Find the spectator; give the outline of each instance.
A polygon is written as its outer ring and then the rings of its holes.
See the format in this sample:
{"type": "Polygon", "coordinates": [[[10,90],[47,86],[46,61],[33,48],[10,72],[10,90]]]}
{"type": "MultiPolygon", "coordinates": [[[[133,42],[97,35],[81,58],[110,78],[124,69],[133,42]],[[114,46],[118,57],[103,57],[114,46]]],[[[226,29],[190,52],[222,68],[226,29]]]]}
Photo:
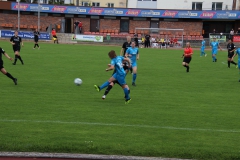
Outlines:
{"type": "Polygon", "coordinates": [[[79,24],[80,23],[76,20],[74,23],[74,24],[75,30],[76,28],[79,24]]]}
{"type": "Polygon", "coordinates": [[[238,28],[237,33],[239,36],[240,34],[240,28],[238,28]]]}
{"type": "Polygon", "coordinates": [[[148,34],[146,34],[145,37],[145,48],[151,47],[150,46],[150,37],[152,37],[148,34]]]}
{"type": "Polygon", "coordinates": [[[138,47],[139,48],[138,36],[139,35],[135,33],[134,36],[134,40],[137,48],[138,47]]]}
{"type": "Polygon", "coordinates": [[[229,39],[233,40],[234,32],[233,28],[230,32],[229,39]]]}
{"type": "Polygon", "coordinates": [[[78,25],[80,34],[82,33],[82,22],[80,20],[78,25]]]}

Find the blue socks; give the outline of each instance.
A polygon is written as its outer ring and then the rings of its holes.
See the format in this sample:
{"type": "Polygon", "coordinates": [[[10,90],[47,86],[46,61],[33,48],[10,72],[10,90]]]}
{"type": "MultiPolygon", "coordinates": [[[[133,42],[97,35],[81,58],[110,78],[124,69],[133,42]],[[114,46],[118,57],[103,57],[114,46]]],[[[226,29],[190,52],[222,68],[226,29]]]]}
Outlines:
{"type": "Polygon", "coordinates": [[[136,75],[134,72],[132,81],[134,84],[136,79],[137,75],[137,74],[136,75]]]}
{"type": "Polygon", "coordinates": [[[212,57],[213,61],[214,63],[216,59],[216,57],[215,56],[212,57]]]}
{"type": "Polygon", "coordinates": [[[101,90],[106,87],[110,84],[107,80],[105,83],[104,83],[99,87],[100,89],[101,90]]]}
{"type": "Polygon", "coordinates": [[[130,99],[129,94],[129,90],[126,88],[122,89],[124,90],[125,97],[127,100],[130,99]]]}

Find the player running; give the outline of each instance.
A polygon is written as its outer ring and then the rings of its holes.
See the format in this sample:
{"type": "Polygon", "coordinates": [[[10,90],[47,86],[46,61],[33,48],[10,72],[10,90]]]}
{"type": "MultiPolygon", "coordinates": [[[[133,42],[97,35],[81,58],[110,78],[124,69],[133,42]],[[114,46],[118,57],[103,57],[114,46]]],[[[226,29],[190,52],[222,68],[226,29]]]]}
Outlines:
{"type": "Polygon", "coordinates": [[[24,64],[22,59],[20,55],[21,43],[23,48],[23,43],[21,37],[18,36],[18,31],[15,31],[15,32],[14,36],[11,37],[10,42],[13,46],[13,50],[15,54],[15,59],[13,65],[16,65],[17,59],[19,59],[21,61],[22,65],[24,64]]]}
{"type": "Polygon", "coordinates": [[[131,44],[131,47],[127,49],[126,54],[125,56],[130,58],[131,59],[132,73],[133,71],[132,84],[134,86],[136,86],[135,82],[137,77],[137,60],[139,60],[139,50],[136,46],[135,48],[135,43],[134,40],[131,44]]]}
{"type": "Polygon", "coordinates": [[[110,71],[111,70],[116,69],[116,71],[109,80],[102,84],[100,87],[96,85],[94,85],[95,89],[99,92],[100,91],[104,88],[106,87],[112,82],[116,80],[119,82],[122,87],[124,91],[125,97],[125,104],[127,104],[131,101],[131,97],[130,99],[128,89],[129,88],[127,84],[126,83],[125,78],[126,74],[123,68],[122,62],[123,60],[128,62],[130,65],[130,59],[122,57],[123,56],[117,56],[115,52],[116,51],[111,50],[108,54],[109,58],[111,59],[111,63],[109,68],[106,69],[106,71],[110,71]]]}
{"type": "MultiPolygon", "coordinates": [[[[107,95],[110,91],[112,88],[116,83],[121,86],[119,82],[116,80],[110,83],[105,91],[103,96],[102,97],[103,101],[105,99],[107,95]]],[[[123,69],[125,70],[126,74],[126,76],[129,70],[129,65],[127,61],[123,61],[123,69]]],[[[114,71],[112,75],[115,73],[116,73],[116,69],[114,69],[114,71]]],[[[128,91],[130,95],[130,90],[128,87],[128,91]]],[[[112,64],[108,64],[109,68],[111,65],[112,64]]]]}
{"type": "Polygon", "coordinates": [[[218,47],[221,51],[222,49],[219,44],[220,43],[216,41],[216,37],[214,37],[213,40],[210,45],[212,48],[212,58],[213,62],[217,62],[217,58],[216,57],[218,51],[218,47]]]}
{"type": "Polygon", "coordinates": [[[205,56],[206,58],[207,54],[205,52],[205,40],[203,39],[201,43],[201,52],[200,57],[205,56]]]}
{"type": "Polygon", "coordinates": [[[189,67],[190,69],[189,65],[191,61],[192,57],[193,51],[191,47],[189,41],[188,43],[187,41],[186,46],[184,50],[184,53],[182,57],[183,58],[184,57],[182,64],[185,68],[186,66],[186,72],[189,72],[189,67]]]}
{"type": "Polygon", "coordinates": [[[35,47],[37,46],[39,50],[40,48],[38,44],[38,42],[40,34],[37,29],[36,29],[33,34],[34,34],[34,40],[35,44],[33,49],[37,48],[35,47]]]}
{"type": "Polygon", "coordinates": [[[233,44],[231,39],[230,38],[227,45],[228,55],[228,68],[230,68],[230,63],[234,64],[236,67],[237,69],[238,67],[237,63],[232,60],[232,58],[234,54],[234,52],[236,49],[235,45],[233,44]]]}
{"type": "Polygon", "coordinates": [[[10,57],[9,56],[0,46],[0,71],[5,75],[11,79],[12,79],[15,85],[17,85],[17,78],[15,78],[8,72],[7,72],[3,66],[2,54],[10,60],[12,61],[13,59],[10,57]]]}
{"type": "MultiPolygon", "coordinates": [[[[232,60],[232,62],[234,58],[237,54],[238,56],[238,62],[239,74],[240,76],[240,48],[239,48],[235,51],[237,52],[233,55],[232,60]]],[[[240,83],[240,78],[239,81],[240,83]]]]}

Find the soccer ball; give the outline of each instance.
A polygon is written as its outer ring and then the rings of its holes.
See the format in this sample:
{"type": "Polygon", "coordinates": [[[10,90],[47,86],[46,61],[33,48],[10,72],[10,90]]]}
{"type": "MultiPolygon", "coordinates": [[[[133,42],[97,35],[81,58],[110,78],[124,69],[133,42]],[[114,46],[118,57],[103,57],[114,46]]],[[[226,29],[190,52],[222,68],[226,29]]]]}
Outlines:
{"type": "Polygon", "coordinates": [[[80,78],[76,78],[74,81],[74,83],[78,86],[82,84],[82,80],[80,78]]]}

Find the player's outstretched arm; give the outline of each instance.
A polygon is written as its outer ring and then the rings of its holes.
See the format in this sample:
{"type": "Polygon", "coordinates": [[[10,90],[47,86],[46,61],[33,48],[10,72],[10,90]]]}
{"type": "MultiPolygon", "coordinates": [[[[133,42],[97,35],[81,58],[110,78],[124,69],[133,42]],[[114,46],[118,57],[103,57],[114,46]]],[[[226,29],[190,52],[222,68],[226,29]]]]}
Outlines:
{"type": "Polygon", "coordinates": [[[114,68],[114,66],[113,65],[109,65],[111,66],[105,70],[108,71],[115,69],[114,68]]]}
{"type": "Polygon", "coordinates": [[[4,53],[4,56],[7,58],[12,61],[13,59],[6,53],[4,53]]]}
{"type": "Polygon", "coordinates": [[[124,56],[123,55],[124,48],[121,48],[120,55],[120,56],[124,56]]]}
{"type": "Polygon", "coordinates": [[[238,54],[236,53],[235,53],[232,58],[233,61],[234,57],[238,54]]]}

